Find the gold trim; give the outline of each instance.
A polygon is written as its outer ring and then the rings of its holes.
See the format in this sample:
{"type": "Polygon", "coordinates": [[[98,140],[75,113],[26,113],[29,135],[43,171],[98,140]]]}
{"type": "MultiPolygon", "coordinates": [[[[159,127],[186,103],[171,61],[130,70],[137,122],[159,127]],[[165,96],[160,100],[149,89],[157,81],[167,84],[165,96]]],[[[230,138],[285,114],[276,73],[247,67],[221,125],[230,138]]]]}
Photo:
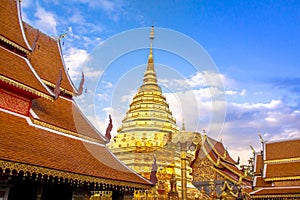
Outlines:
{"type": "Polygon", "coordinates": [[[291,162],[300,161],[300,157],[296,157],[294,158],[280,159],[269,160],[265,160],[264,163],[267,164],[279,163],[286,162],[291,162]]]}
{"type": "Polygon", "coordinates": [[[268,178],[264,178],[265,181],[277,181],[292,180],[296,180],[300,179],[300,176],[292,176],[288,177],[282,177],[268,178]]]}
{"type": "Polygon", "coordinates": [[[121,186],[125,186],[143,188],[149,188],[153,187],[151,185],[147,186],[147,185],[141,183],[141,184],[129,182],[115,180],[104,178],[85,175],[68,172],[53,169],[37,166],[22,163],[14,162],[10,161],[0,160],[0,166],[3,170],[7,169],[7,168],[11,170],[24,171],[24,173],[28,172],[32,174],[33,173],[45,175],[46,174],[50,176],[50,175],[54,177],[61,177],[70,179],[75,180],[79,180],[83,182],[85,181],[88,182],[95,182],[108,184],[112,184],[121,186]]]}
{"type": "MultiPolygon", "coordinates": [[[[75,96],[74,92],[71,92],[66,89],[65,89],[61,87],[60,86],[60,90],[63,92],[68,94],[72,96],[75,96]]],[[[47,85],[54,88],[56,87],[56,85],[44,79],[41,80],[47,85]]]]}
{"type": "Polygon", "coordinates": [[[281,195],[252,195],[254,196],[250,195],[251,199],[255,199],[268,198],[287,198],[291,197],[292,198],[296,197],[300,197],[300,194],[285,194],[281,195]]]}
{"type": "Polygon", "coordinates": [[[28,54],[30,53],[30,51],[13,42],[0,35],[0,40],[4,41],[5,42],[10,45],[11,45],[24,52],[28,54]]]}
{"type": "Polygon", "coordinates": [[[222,166],[223,166],[229,170],[233,173],[237,175],[237,177],[238,175],[240,179],[241,178],[245,180],[251,181],[251,179],[249,179],[247,175],[245,175],[241,170],[239,174],[237,171],[236,171],[227,166],[224,162],[221,162],[222,166]]]}
{"type": "MultiPolygon", "coordinates": [[[[226,155],[227,153],[223,155],[222,155],[218,152],[214,146],[216,145],[213,145],[208,137],[206,137],[206,139],[212,150],[214,150],[215,153],[221,158],[226,161],[229,161],[227,160],[226,159],[227,156],[226,155]]],[[[220,143],[224,148],[224,145],[220,142],[216,141],[216,143],[220,143]]],[[[226,153],[226,151],[228,150],[224,149],[226,153]]],[[[237,163],[233,160],[235,162],[233,164],[237,163]]]]}
{"type": "Polygon", "coordinates": [[[31,120],[34,124],[39,125],[43,127],[47,128],[60,132],[70,135],[80,138],[84,139],[101,144],[104,144],[100,142],[102,141],[97,139],[96,139],[86,136],[82,135],[77,132],[69,131],[71,130],[64,129],[48,123],[32,118],[31,119],[31,120]]]}
{"type": "Polygon", "coordinates": [[[241,185],[241,182],[239,182],[233,179],[222,172],[217,169],[216,169],[213,167],[211,167],[211,168],[225,178],[230,181],[238,185],[241,185]]]}
{"type": "Polygon", "coordinates": [[[2,81],[14,86],[22,89],[29,92],[37,95],[51,101],[54,101],[54,98],[51,96],[34,89],[21,83],[14,80],[8,78],[4,76],[0,75],[0,80],[2,80],[2,81]]]}

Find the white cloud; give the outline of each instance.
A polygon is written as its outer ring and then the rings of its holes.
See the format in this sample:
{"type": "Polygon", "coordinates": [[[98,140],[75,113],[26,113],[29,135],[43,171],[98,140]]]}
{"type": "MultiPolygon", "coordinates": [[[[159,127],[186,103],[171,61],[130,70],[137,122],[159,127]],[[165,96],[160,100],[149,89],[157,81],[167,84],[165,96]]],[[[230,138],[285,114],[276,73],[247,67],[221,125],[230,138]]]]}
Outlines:
{"type": "Polygon", "coordinates": [[[227,95],[235,95],[239,92],[232,90],[226,90],[225,93],[227,95]]]}
{"type": "Polygon", "coordinates": [[[114,21],[118,21],[120,17],[121,14],[125,13],[125,10],[123,9],[124,1],[120,0],[101,0],[97,1],[83,0],[76,0],[74,1],[80,2],[86,4],[91,8],[100,8],[106,13],[108,17],[114,21]]]}
{"type": "Polygon", "coordinates": [[[103,81],[101,83],[103,88],[105,89],[109,89],[113,87],[113,84],[111,82],[103,81]]]}
{"type": "Polygon", "coordinates": [[[226,95],[232,95],[230,96],[236,95],[245,96],[246,94],[246,90],[244,89],[240,92],[236,90],[226,89],[225,92],[226,95]]]}
{"type": "Polygon", "coordinates": [[[97,94],[97,97],[99,101],[108,101],[109,100],[109,96],[105,93],[103,94],[97,94]]]}
{"type": "Polygon", "coordinates": [[[107,0],[102,0],[98,1],[98,2],[105,11],[110,12],[114,11],[115,10],[117,6],[116,2],[111,1],[107,0]]]}
{"type": "MultiPolygon", "coordinates": [[[[82,49],[78,49],[74,47],[68,48],[65,52],[64,58],[66,66],[69,70],[69,74],[73,80],[81,79],[81,74],[84,62],[85,62],[88,57],[88,55],[87,51],[82,49]]],[[[87,76],[87,74],[84,75],[87,76]]]]}
{"type": "Polygon", "coordinates": [[[247,103],[249,102],[238,104],[240,103],[232,103],[232,105],[237,107],[241,109],[246,109],[244,110],[249,109],[247,110],[262,108],[273,109],[278,108],[282,105],[282,101],[280,100],[272,100],[268,103],[247,103]]]}
{"type": "Polygon", "coordinates": [[[24,0],[26,1],[21,1],[21,7],[26,8],[30,7],[32,3],[32,1],[30,0],[24,0]]]}
{"type": "Polygon", "coordinates": [[[98,69],[88,68],[89,67],[85,68],[83,69],[85,69],[84,72],[85,76],[91,79],[98,79],[103,73],[103,71],[98,69]]]}
{"type": "Polygon", "coordinates": [[[241,96],[245,96],[247,91],[244,89],[243,89],[240,94],[241,96]]]}
{"type": "Polygon", "coordinates": [[[34,23],[35,23],[35,26],[42,30],[44,32],[50,35],[57,36],[57,19],[55,15],[53,13],[49,12],[48,12],[37,3],[37,10],[35,14],[34,14],[37,19],[34,23]]]}
{"type": "Polygon", "coordinates": [[[120,102],[123,103],[127,102],[129,106],[129,103],[132,99],[133,96],[132,93],[131,94],[125,95],[122,96],[120,102]]]}
{"type": "Polygon", "coordinates": [[[300,130],[295,128],[287,128],[282,130],[282,133],[271,136],[268,141],[271,141],[286,140],[300,138],[300,130]]]}

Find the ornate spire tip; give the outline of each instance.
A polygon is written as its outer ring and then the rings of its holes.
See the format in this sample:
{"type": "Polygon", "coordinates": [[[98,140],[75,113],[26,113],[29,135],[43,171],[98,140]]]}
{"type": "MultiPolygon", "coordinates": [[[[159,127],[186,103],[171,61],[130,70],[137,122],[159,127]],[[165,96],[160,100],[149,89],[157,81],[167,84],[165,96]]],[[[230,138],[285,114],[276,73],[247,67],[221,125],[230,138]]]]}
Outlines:
{"type": "Polygon", "coordinates": [[[154,38],[154,26],[152,26],[151,29],[150,36],[150,40],[153,40],[154,38]]]}

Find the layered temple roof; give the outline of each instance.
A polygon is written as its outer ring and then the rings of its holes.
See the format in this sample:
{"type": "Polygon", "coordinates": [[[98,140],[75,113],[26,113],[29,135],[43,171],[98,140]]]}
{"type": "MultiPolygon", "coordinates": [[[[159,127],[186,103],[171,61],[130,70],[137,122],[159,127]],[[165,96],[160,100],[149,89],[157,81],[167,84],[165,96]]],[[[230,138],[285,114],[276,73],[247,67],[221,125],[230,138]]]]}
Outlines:
{"type": "Polygon", "coordinates": [[[24,30],[22,26],[20,7],[20,1],[2,0],[0,6],[0,11],[1,9],[0,16],[0,41],[9,44],[13,47],[14,47],[23,52],[22,55],[26,55],[23,53],[28,53],[31,49],[31,48],[28,43],[24,33],[24,30]]]}
{"type": "Polygon", "coordinates": [[[4,166],[11,169],[20,169],[22,165],[29,173],[44,174],[66,178],[73,179],[77,178],[82,181],[95,182],[101,182],[106,181],[112,184],[118,184],[118,181],[123,181],[122,185],[126,185],[126,182],[144,184],[148,184],[147,181],[134,173],[118,161],[108,149],[105,145],[97,143],[82,137],[77,138],[55,130],[33,124],[27,118],[14,115],[4,112],[0,112],[0,118],[11,122],[9,123],[0,123],[1,132],[0,137],[0,166],[4,166]]]}
{"type": "Polygon", "coordinates": [[[263,151],[259,152],[255,152],[254,175],[254,179],[253,183],[254,191],[250,193],[252,198],[285,198],[283,197],[300,198],[300,143],[300,139],[289,140],[272,142],[263,142],[263,151]]]}
{"type": "Polygon", "coordinates": [[[51,176],[83,183],[121,186],[133,188],[149,188],[153,185],[147,180],[125,166],[111,153],[105,145],[107,141],[91,124],[81,112],[73,100],[73,96],[78,94],[69,77],[62,58],[59,40],[50,37],[20,20],[19,0],[4,0],[1,4],[1,21],[0,76],[0,173],[12,174],[22,172],[32,174],[40,174],[47,177],[51,176]],[[57,99],[54,92],[56,88],[61,88],[57,99]]]}
{"type": "Polygon", "coordinates": [[[206,135],[204,135],[201,147],[196,151],[195,158],[191,163],[192,168],[196,167],[195,164],[197,159],[206,158],[212,163],[212,169],[217,172],[220,176],[224,177],[225,180],[229,180],[229,181],[238,185],[250,186],[252,181],[250,177],[242,171],[241,170],[237,168],[238,162],[232,159],[228,152],[225,148],[222,142],[217,141],[211,138],[206,135]]]}
{"type": "Polygon", "coordinates": [[[4,83],[15,87],[27,92],[31,93],[32,96],[36,96],[43,97],[48,99],[52,99],[53,92],[49,90],[41,80],[39,76],[37,75],[30,62],[25,58],[6,49],[0,46],[0,53],[1,57],[0,62],[1,69],[0,74],[0,80],[4,83]]]}
{"type": "Polygon", "coordinates": [[[62,73],[61,91],[69,94],[74,95],[77,91],[70,79],[67,73],[61,52],[61,49],[59,39],[55,39],[43,33],[37,29],[35,29],[26,23],[23,22],[24,27],[26,36],[33,50],[33,51],[28,57],[35,70],[46,84],[52,87],[54,87],[56,83],[59,76],[59,72],[61,69],[62,73]]]}

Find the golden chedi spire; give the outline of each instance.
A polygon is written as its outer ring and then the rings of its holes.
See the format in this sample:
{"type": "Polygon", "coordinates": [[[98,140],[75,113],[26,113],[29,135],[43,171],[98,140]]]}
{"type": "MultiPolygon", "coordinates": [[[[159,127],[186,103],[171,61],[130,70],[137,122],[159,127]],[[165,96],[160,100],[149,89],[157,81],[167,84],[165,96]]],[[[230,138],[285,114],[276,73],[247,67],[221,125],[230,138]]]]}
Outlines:
{"type": "MultiPolygon", "coordinates": [[[[155,49],[153,49],[154,33],[154,27],[152,26],[150,34],[150,44],[148,60],[144,75],[143,82],[133,97],[122,123],[117,132],[118,134],[113,138],[108,146],[117,157],[126,165],[145,177],[149,179],[153,173],[153,154],[155,154],[158,169],[160,176],[156,179],[163,182],[162,187],[166,187],[164,184],[168,182],[172,173],[170,166],[174,165],[177,182],[180,183],[180,168],[181,164],[180,157],[180,152],[175,152],[174,146],[169,143],[172,138],[175,135],[179,133],[179,129],[173,116],[165,96],[163,95],[161,87],[158,85],[153,54],[155,49]]],[[[191,177],[189,177],[190,183],[191,181],[191,177]]]]}
{"type": "Polygon", "coordinates": [[[143,82],[134,96],[130,104],[125,117],[122,121],[122,125],[119,127],[117,136],[113,140],[111,145],[112,149],[116,148],[120,151],[124,152],[123,145],[134,151],[142,151],[146,148],[148,152],[161,148],[166,144],[171,133],[178,132],[178,128],[170,110],[166,98],[162,93],[161,87],[157,84],[157,79],[154,66],[153,51],[154,27],[152,26],[150,34],[150,47],[147,66],[144,75],[143,82]]]}
{"type": "Polygon", "coordinates": [[[150,34],[150,49],[148,58],[148,62],[146,70],[144,74],[144,76],[143,85],[139,88],[139,92],[144,91],[157,91],[161,92],[161,88],[157,85],[157,80],[156,73],[154,68],[153,51],[154,30],[154,27],[152,26],[150,34]]]}

